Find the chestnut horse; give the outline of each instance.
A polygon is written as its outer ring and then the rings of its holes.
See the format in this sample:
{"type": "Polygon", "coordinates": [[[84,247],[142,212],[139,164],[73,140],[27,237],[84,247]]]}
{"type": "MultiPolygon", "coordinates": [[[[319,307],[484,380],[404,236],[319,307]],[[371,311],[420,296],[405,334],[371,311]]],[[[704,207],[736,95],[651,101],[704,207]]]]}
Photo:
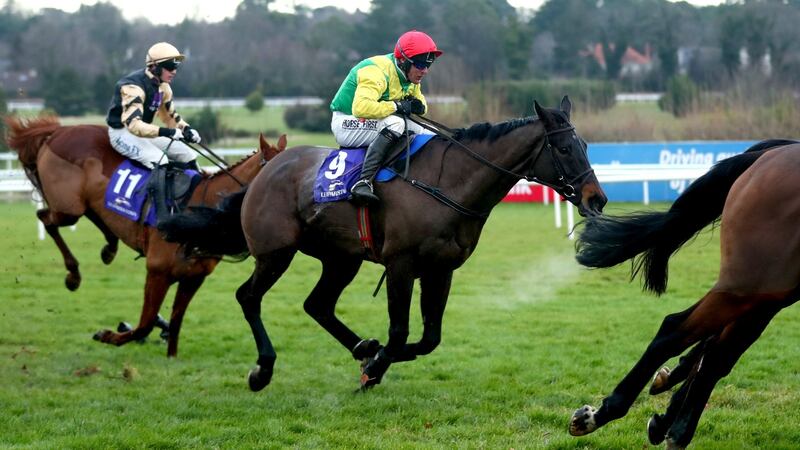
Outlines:
{"type": "MultiPolygon", "coordinates": [[[[65,282],[68,289],[74,291],[79,287],[81,279],[78,262],[59,233],[59,227],[74,225],[83,215],[98,227],[105,237],[106,243],[101,252],[101,260],[110,265],[116,254],[119,240],[146,257],[147,273],[144,291],[144,304],[139,322],[135,329],[120,333],[101,329],[94,338],[110,344],[120,345],[146,337],[152,330],[168,288],[177,281],[178,286],[169,323],[167,356],[177,356],[178,340],[182,319],[190,301],[205,279],[215,269],[220,257],[194,258],[179,250],[178,245],[164,241],[155,229],[130,220],[104,208],[104,195],[112,173],[124,158],[110,146],[106,127],[93,125],[61,126],[56,118],[46,117],[26,121],[10,117],[5,120],[9,129],[8,144],[18,152],[18,157],[28,177],[43,197],[46,207],[36,213],[61,252],[68,272],[65,282]]],[[[223,173],[219,172],[212,175],[205,174],[189,200],[189,205],[215,205],[223,196],[240,189],[238,182],[223,173]]],[[[277,147],[270,146],[261,136],[259,150],[231,167],[230,172],[239,180],[246,183],[253,179],[267,162],[286,147],[285,135],[280,137],[277,147]]]]}
{"type": "Polygon", "coordinates": [[[664,414],[655,414],[648,423],[648,438],[655,445],[667,440],[667,448],[683,448],[690,443],[704,408],[716,383],[730,372],[739,358],[758,337],[778,311],[800,300],[800,238],[797,221],[800,216],[800,201],[796,200],[800,184],[796,175],[800,169],[800,142],[784,140],[772,140],[759,143],[744,153],[719,162],[707,173],[692,183],[667,211],[637,213],[622,217],[589,217],[576,244],[578,261],[588,267],[609,267],[633,259],[633,276],[641,272],[645,289],[661,295],[666,289],[669,257],[706,226],[721,217],[721,265],[717,282],[697,303],[684,311],[668,315],[642,357],[597,409],[587,405],[575,412],[571,420],[570,433],[577,436],[592,432],[610,421],[624,416],[640,392],[656,372],[649,394],[662,393],[681,383],[664,414]],[[671,373],[667,367],[659,369],[668,359],[681,354],[694,345],[671,373]]]}
{"type": "Polygon", "coordinates": [[[577,135],[569,121],[571,102],[565,96],[559,109],[545,109],[535,104],[538,118],[517,119],[492,126],[488,122],[457,131],[452,141],[440,136],[432,138],[410,165],[407,176],[375,185],[382,203],[370,209],[373,252],[363,249],[357,227],[359,210],[349,202],[314,203],[313,188],[317,171],[331,149],[298,146],[278,155],[254,180],[246,192],[234,196],[219,210],[207,209],[184,213],[160,226],[167,237],[204,250],[233,254],[246,250],[255,257],[254,274],[237,290],[236,297],[253,332],[258,352],[257,367],[250,372],[249,385],[254,392],[264,388],[271,380],[276,355],[260,316],[262,298],[283,273],[298,250],[322,261],[322,276],[306,300],[303,309],[348,350],[354,358],[363,362],[361,384],[363,389],[378,384],[391,363],[412,360],[433,351],[440,344],[442,319],[454,272],[474,251],[489,213],[521,177],[549,185],[577,206],[581,215],[599,214],[607,200],[588,161],[585,142],[577,135]],[[335,316],[335,305],[344,288],[353,280],[365,258],[385,266],[390,324],[388,343],[384,348],[374,339],[364,340],[335,316]],[[424,328],[420,342],[408,343],[410,306],[413,284],[418,277],[421,285],[421,306],[424,328]],[[204,238],[210,234],[218,236],[227,228],[237,228],[240,238],[229,241],[204,238]]]}

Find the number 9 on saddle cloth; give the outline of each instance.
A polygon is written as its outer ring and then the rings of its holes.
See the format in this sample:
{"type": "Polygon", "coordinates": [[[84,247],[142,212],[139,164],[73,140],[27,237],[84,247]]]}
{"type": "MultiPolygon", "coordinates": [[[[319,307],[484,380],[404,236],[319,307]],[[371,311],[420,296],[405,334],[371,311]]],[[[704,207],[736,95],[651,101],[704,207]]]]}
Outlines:
{"type": "Polygon", "coordinates": [[[187,167],[187,163],[172,162],[168,164],[166,171],[150,171],[139,164],[130,160],[126,160],[114,170],[106,191],[104,204],[106,208],[133,221],[138,221],[144,215],[144,223],[150,226],[155,226],[158,220],[155,203],[160,200],[146,202],[150,193],[159,191],[159,189],[152,190],[147,187],[157,180],[150,181],[153,174],[159,172],[164,174],[164,199],[160,199],[163,203],[168,214],[181,211],[187,204],[194,190],[202,178],[198,171],[187,167]],[[147,212],[143,214],[143,209],[146,205],[150,205],[147,212]]]}
{"type": "MultiPolygon", "coordinates": [[[[365,154],[366,147],[360,148],[342,148],[332,150],[323,162],[318,171],[314,186],[314,200],[318,203],[338,201],[347,199],[354,183],[360,179],[361,169],[365,154]]],[[[375,178],[376,183],[389,181],[403,171],[401,167],[405,164],[406,152],[402,151],[394,158],[390,158],[385,167],[380,170],[375,178]]],[[[412,156],[417,152],[435,136],[431,134],[420,134],[411,136],[410,155],[412,156]]],[[[406,139],[400,139],[398,145],[406,146],[406,139]]],[[[396,147],[390,150],[390,154],[396,154],[396,147]]]]}

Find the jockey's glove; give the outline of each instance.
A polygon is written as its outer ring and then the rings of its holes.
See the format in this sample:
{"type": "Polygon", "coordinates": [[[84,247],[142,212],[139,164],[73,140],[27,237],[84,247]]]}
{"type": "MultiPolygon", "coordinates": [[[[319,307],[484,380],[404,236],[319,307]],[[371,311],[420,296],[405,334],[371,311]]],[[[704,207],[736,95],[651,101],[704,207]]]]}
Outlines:
{"type": "Polygon", "coordinates": [[[187,125],[183,129],[183,135],[186,140],[193,143],[201,143],[201,137],[198,131],[194,129],[187,125]]]}
{"type": "Polygon", "coordinates": [[[417,98],[413,97],[409,97],[402,100],[395,101],[397,112],[403,115],[407,116],[411,114],[425,114],[425,106],[422,101],[417,98]]]}

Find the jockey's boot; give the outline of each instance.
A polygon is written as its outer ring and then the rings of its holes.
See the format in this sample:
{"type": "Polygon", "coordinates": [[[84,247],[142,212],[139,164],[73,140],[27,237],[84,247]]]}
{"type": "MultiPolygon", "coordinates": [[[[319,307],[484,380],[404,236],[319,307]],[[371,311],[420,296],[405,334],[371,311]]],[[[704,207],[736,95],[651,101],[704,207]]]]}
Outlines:
{"type": "Polygon", "coordinates": [[[166,177],[168,169],[167,165],[156,165],[151,171],[149,182],[148,180],[147,190],[152,202],[154,203],[156,210],[157,224],[169,217],[169,212],[167,207],[166,194],[166,177]]]}
{"type": "Polygon", "coordinates": [[[379,197],[374,193],[372,182],[378,170],[385,158],[389,150],[398,140],[400,135],[389,128],[385,128],[380,131],[378,136],[367,148],[362,168],[361,177],[353,186],[351,190],[351,201],[358,205],[365,205],[374,204],[380,201],[379,197]]]}

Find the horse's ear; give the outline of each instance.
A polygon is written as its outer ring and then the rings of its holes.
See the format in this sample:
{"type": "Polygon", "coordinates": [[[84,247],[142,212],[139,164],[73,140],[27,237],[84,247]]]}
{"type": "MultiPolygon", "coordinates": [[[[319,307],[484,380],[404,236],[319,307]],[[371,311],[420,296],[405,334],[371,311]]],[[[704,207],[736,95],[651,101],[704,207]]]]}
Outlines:
{"type": "Polygon", "coordinates": [[[259,135],[259,147],[262,152],[271,147],[271,146],[266,140],[262,132],[259,135]]]}
{"type": "Polygon", "coordinates": [[[554,121],[552,114],[544,108],[534,99],[534,108],[538,118],[546,124],[553,125],[554,121]]]}
{"type": "Polygon", "coordinates": [[[283,134],[279,137],[277,145],[279,151],[283,151],[286,148],[287,144],[287,139],[286,134],[283,134]]]}
{"type": "Polygon", "coordinates": [[[569,119],[572,106],[572,104],[568,96],[566,94],[562,99],[560,105],[560,109],[566,114],[568,119],[569,119]]]}
{"type": "Polygon", "coordinates": [[[534,109],[536,113],[536,114],[541,120],[543,117],[543,112],[544,110],[538,102],[539,101],[534,100],[534,109]]]}

